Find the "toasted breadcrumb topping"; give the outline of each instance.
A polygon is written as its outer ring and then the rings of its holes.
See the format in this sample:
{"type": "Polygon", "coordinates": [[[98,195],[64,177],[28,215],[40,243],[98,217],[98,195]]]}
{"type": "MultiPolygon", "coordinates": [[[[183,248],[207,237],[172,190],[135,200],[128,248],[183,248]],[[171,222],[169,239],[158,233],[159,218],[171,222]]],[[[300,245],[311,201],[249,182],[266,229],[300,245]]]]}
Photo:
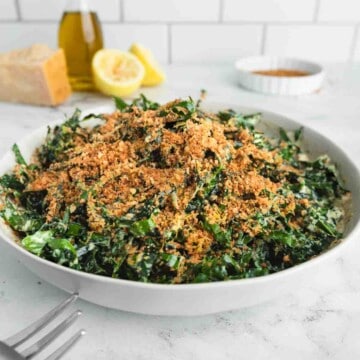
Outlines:
{"type": "MultiPolygon", "coordinates": [[[[182,230],[186,239],[183,244],[177,244],[175,253],[186,252],[190,262],[200,261],[206,254],[214,241],[214,237],[199,224],[197,212],[186,213],[186,209],[194,198],[204,190],[198,189],[196,179],[206,180],[212,173],[214,168],[221,167],[223,181],[219,186],[224,196],[216,195],[205,201],[203,214],[207,222],[219,224],[224,230],[233,219],[244,220],[241,224],[240,230],[256,237],[262,228],[252,221],[246,221],[258,213],[264,213],[273,208],[285,215],[294,212],[296,199],[291,195],[276,194],[283,181],[274,182],[260,174],[266,163],[282,167],[282,160],[275,149],[271,151],[257,147],[251,134],[247,128],[236,129],[231,125],[209,120],[208,118],[195,116],[187,120],[182,132],[175,132],[167,129],[167,125],[176,119],[175,115],[159,116],[159,111],[143,111],[135,107],[131,113],[116,112],[104,116],[104,123],[93,129],[82,128],[74,141],[74,147],[65,152],[62,161],[52,163],[48,169],[37,174],[36,179],[28,185],[27,190],[31,191],[48,190],[46,199],[49,205],[46,218],[49,223],[55,217],[61,217],[65,207],[59,204],[72,205],[82,194],[87,193],[86,207],[89,226],[94,232],[102,232],[105,226],[104,211],[108,216],[120,218],[127,215],[130,209],[138,207],[148,199],[155,197],[159,194],[163,195],[161,211],[153,217],[157,228],[162,236],[169,232],[182,230]],[[226,133],[236,130],[234,139],[227,138],[226,133]],[[234,145],[235,140],[241,142],[242,146],[236,149],[234,145]]],[[[297,170],[287,165],[287,172],[297,170]]],[[[296,222],[291,226],[298,226],[296,222]]]]}

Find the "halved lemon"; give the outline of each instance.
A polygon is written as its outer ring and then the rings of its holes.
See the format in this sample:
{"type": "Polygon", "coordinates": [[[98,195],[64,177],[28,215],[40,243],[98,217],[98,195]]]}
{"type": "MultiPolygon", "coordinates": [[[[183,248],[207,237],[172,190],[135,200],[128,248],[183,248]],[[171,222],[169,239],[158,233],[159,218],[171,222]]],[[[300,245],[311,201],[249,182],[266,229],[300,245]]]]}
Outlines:
{"type": "Polygon", "coordinates": [[[96,87],[102,92],[108,95],[123,96],[127,96],[131,94],[141,86],[145,73],[144,67],[137,57],[130,53],[114,49],[102,49],[95,54],[92,60],[93,79],[96,87]]]}
{"type": "Polygon", "coordinates": [[[133,43],[129,50],[129,51],[137,57],[143,65],[145,69],[145,75],[142,82],[142,85],[147,86],[154,86],[160,84],[165,81],[166,76],[158,64],[152,52],[148,49],[138,43],[133,43]]]}

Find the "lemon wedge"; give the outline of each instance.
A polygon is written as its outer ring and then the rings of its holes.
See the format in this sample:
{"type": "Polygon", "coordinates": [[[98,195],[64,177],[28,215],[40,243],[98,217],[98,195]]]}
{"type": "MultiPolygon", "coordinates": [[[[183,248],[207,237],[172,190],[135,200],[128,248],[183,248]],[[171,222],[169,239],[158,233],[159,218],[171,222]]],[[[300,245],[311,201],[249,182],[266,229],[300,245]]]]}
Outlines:
{"type": "Polygon", "coordinates": [[[166,77],[164,73],[158,64],[152,52],[148,49],[138,43],[133,43],[129,50],[133,54],[138,58],[143,65],[145,69],[145,75],[142,82],[142,85],[147,86],[153,86],[158,85],[164,82],[166,77]]]}
{"type": "Polygon", "coordinates": [[[92,60],[93,79],[96,87],[102,92],[108,95],[113,95],[121,97],[130,95],[141,86],[145,73],[144,67],[137,57],[133,54],[115,49],[102,49],[95,54],[92,60]]]}

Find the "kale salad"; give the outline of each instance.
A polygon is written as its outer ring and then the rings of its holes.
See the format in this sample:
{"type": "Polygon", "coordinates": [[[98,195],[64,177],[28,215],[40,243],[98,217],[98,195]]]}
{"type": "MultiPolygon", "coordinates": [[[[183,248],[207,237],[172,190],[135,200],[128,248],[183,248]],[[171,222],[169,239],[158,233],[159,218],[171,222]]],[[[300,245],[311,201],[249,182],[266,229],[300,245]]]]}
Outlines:
{"type": "Polygon", "coordinates": [[[12,172],[0,178],[0,214],[5,223],[16,233],[19,243],[32,254],[76,270],[117,278],[156,283],[195,283],[247,278],[271,274],[304,262],[322,253],[341,239],[345,215],[344,204],[351,194],[343,187],[335,166],[326,155],[310,160],[301,148],[302,129],[289,133],[280,128],[278,138],[270,138],[256,128],[256,124],[261,118],[261,114],[241,114],[229,109],[214,113],[205,112],[193,99],[178,99],[163,105],[151,102],[142,95],[129,104],[115,97],[117,110],[113,113],[82,117],[79,109],[61,124],[49,129],[46,139],[33,155],[31,163],[26,162],[16,144],[12,147],[17,163],[12,172]],[[96,117],[97,125],[89,126],[86,121],[96,117]]]}

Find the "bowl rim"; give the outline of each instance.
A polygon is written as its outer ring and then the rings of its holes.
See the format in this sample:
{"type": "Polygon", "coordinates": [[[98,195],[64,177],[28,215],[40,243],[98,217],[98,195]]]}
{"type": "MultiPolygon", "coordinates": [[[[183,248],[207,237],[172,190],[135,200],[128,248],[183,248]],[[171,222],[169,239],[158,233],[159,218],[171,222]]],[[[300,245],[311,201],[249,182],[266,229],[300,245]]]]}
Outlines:
{"type": "MultiPolygon", "coordinates": [[[[11,230],[1,217],[0,222],[0,242],[4,242],[14,250],[36,262],[40,262],[42,265],[51,267],[56,271],[63,271],[69,275],[73,275],[77,277],[103,282],[110,284],[128,287],[135,288],[171,291],[200,290],[206,288],[211,289],[254,284],[259,284],[277,279],[281,277],[286,277],[303,270],[320,262],[334,257],[350,243],[357,233],[360,233],[360,215],[353,227],[339,243],[316,256],[304,262],[286,269],[270,274],[257,277],[209,282],[199,283],[169,284],[155,283],[108,277],[103,275],[95,274],[69,268],[59,264],[50,261],[35,255],[25,249],[13,239],[7,235],[4,229],[11,230]]],[[[353,175],[360,185],[360,173],[358,168],[347,154],[336,144],[330,139],[305,124],[287,116],[261,108],[248,106],[241,104],[232,104],[224,102],[205,102],[203,108],[208,108],[211,112],[211,108],[230,108],[241,111],[260,112],[266,115],[284,120],[290,125],[302,126],[305,130],[307,128],[312,132],[323,139],[342,156],[346,158],[348,162],[356,172],[353,175]]],[[[53,121],[49,121],[44,125],[33,130],[28,134],[17,141],[20,142],[28,140],[41,131],[62,123],[64,119],[53,121]]],[[[107,112],[112,111],[113,107],[106,105],[86,109],[81,112],[84,115],[92,113],[107,112]]],[[[6,161],[9,156],[13,155],[9,148],[0,159],[0,164],[6,161]]],[[[265,120],[264,122],[271,124],[274,122],[265,120]]]]}
{"type": "Polygon", "coordinates": [[[325,72],[323,66],[319,63],[312,61],[300,58],[281,56],[271,56],[261,55],[259,56],[252,56],[241,58],[235,61],[234,68],[239,72],[255,78],[259,78],[264,79],[264,78],[271,79],[281,79],[289,81],[295,81],[299,79],[305,80],[306,79],[311,79],[314,77],[323,76],[325,72]],[[295,76],[292,77],[288,76],[277,76],[257,74],[252,72],[253,70],[245,68],[251,63],[254,62],[261,62],[259,61],[268,62],[281,62],[290,61],[296,62],[304,66],[310,66],[316,69],[315,71],[310,73],[307,75],[299,77],[295,76]]]}

